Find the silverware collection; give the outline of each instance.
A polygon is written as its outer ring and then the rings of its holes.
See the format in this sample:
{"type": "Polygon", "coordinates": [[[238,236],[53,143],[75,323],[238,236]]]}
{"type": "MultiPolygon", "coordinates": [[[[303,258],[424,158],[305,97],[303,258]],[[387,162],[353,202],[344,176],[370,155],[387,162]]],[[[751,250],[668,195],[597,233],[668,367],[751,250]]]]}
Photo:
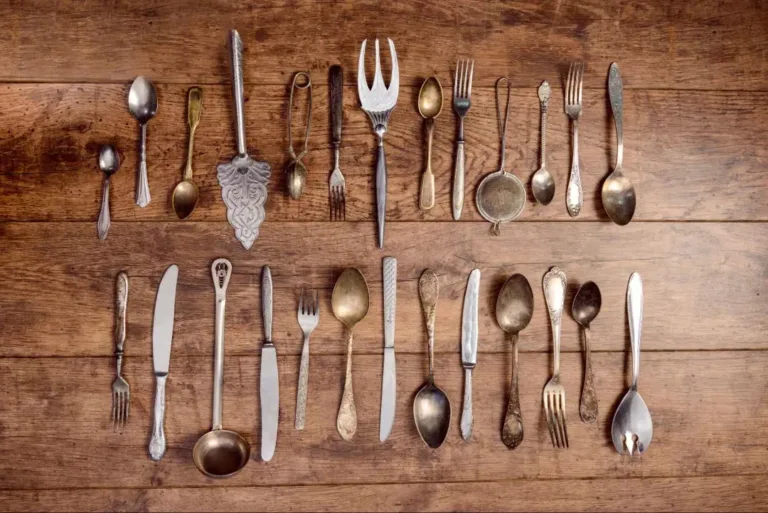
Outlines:
{"type": "MultiPolygon", "coordinates": [[[[229,222],[244,249],[252,248],[264,219],[271,165],[249,157],[246,142],[242,52],[243,46],[238,32],[230,31],[232,90],[237,151],[232,160],[216,167],[229,222]]],[[[221,479],[238,473],[250,459],[251,447],[240,434],[222,428],[226,294],[234,266],[221,257],[210,266],[215,292],[215,327],[212,426],[194,445],[193,460],[203,474],[221,479]]],[[[381,69],[379,41],[375,40],[375,71],[370,88],[365,73],[366,39],[360,47],[357,82],[360,107],[368,115],[376,138],[376,210],[378,247],[383,249],[386,217],[387,171],[384,140],[399,93],[399,68],[394,42],[387,38],[392,65],[389,85],[385,84],[381,69]]],[[[450,399],[435,382],[434,355],[435,323],[440,281],[433,269],[424,270],[417,286],[427,332],[429,375],[413,399],[413,419],[421,439],[431,448],[439,448],[447,437],[452,417],[450,399]]],[[[524,423],[520,408],[518,346],[520,332],[527,327],[533,315],[534,291],[523,274],[509,276],[496,297],[496,321],[511,343],[512,375],[506,413],[500,435],[505,446],[513,450],[524,441],[524,423]]],[[[650,411],[637,391],[643,299],[642,281],[635,272],[628,282],[627,303],[632,349],[632,383],[614,416],[610,435],[619,454],[644,454],[652,439],[650,411]]],[[[476,209],[491,225],[491,233],[499,235],[501,225],[519,217],[527,203],[524,183],[505,167],[505,149],[511,99],[511,82],[504,76],[495,85],[500,148],[500,166],[482,179],[475,194],[476,209]]],[[[352,440],[359,426],[352,379],[354,327],[369,313],[370,296],[366,279],[357,268],[347,268],[337,278],[331,297],[332,314],[345,327],[347,351],[344,385],[335,427],[343,440],[352,440]]],[[[165,271],[157,290],[152,333],[153,363],[156,385],[149,455],[156,462],[166,453],[164,422],[179,268],[173,264],[165,271]]],[[[561,326],[566,295],[566,275],[554,266],[543,275],[542,287],[553,334],[553,369],[542,395],[542,407],[553,447],[569,448],[566,412],[566,390],[560,379],[561,326]]],[[[260,372],[261,460],[271,461],[276,449],[280,404],[277,350],[272,335],[272,276],[269,266],[262,267],[261,302],[264,331],[260,372]]],[[[309,72],[294,73],[288,101],[288,154],[291,160],[285,170],[287,195],[298,200],[306,188],[308,171],[303,159],[307,154],[312,106],[312,82],[309,72]],[[306,121],[303,144],[294,149],[292,119],[294,94],[306,94],[306,121]]],[[[387,256],[382,263],[384,334],[379,440],[384,443],[392,432],[396,407],[395,329],[397,285],[397,259],[387,256]]],[[[615,62],[609,69],[608,90],[617,133],[618,149],[615,167],[602,184],[602,200],[609,217],[619,226],[629,223],[634,213],[636,198],[632,184],[622,171],[623,155],[622,82],[615,62]]],[[[467,279],[462,321],[460,350],[464,381],[460,429],[463,440],[473,439],[473,377],[478,357],[479,302],[481,271],[474,268],[467,279]]],[[[600,311],[602,300],[598,285],[587,281],[574,296],[571,313],[583,332],[585,368],[578,415],[585,424],[596,421],[598,408],[591,363],[590,326],[600,311]]],[[[463,122],[471,107],[474,60],[460,58],[456,66],[451,103],[459,121],[452,194],[452,217],[460,219],[464,205],[466,158],[463,122]]],[[[336,64],[329,69],[329,98],[333,148],[333,168],[329,180],[330,220],[345,220],[347,189],[340,167],[343,100],[343,70],[336,64]]],[[[567,72],[564,109],[572,124],[573,155],[565,197],[568,215],[577,217],[583,205],[578,146],[579,121],[582,111],[583,63],[573,63],[567,72]]],[[[417,106],[426,131],[427,157],[418,192],[420,209],[429,210],[435,206],[435,178],[431,166],[433,133],[443,106],[443,89],[437,77],[429,77],[419,90],[417,106]]],[[[300,291],[296,316],[303,338],[296,401],[295,430],[307,426],[306,407],[309,396],[310,337],[320,321],[318,291],[300,291]]],[[[151,82],[140,76],[132,83],[128,99],[129,109],[141,127],[140,154],[135,203],[144,208],[150,201],[146,156],[147,124],[157,113],[157,94],[151,82]]],[[[130,388],[122,373],[128,291],[128,276],[121,272],[117,278],[116,319],[116,377],[112,387],[112,424],[117,431],[124,428],[130,413],[130,388]]],[[[189,218],[198,202],[199,191],[193,180],[193,144],[202,113],[202,89],[195,87],[188,91],[189,144],[183,177],[170,196],[173,208],[179,219],[189,218]]],[[[541,117],[540,167],[531,178],[532,197],[542,206],[552,203],[556,184],[546,165],[546,126],[551,87],[543,80],[537,92],[541,117]]],[[[120,164],[119,152],[107,145],[101,148],[98,164],[104,175],[101,211],[97,223],[98,238],[105,239],[110,226],[109,183],[120,164]]]]}
{"type": "MultiPolygon", "coordinates": [[[[237,30],[231,30],[230,37],[232,86],[237,153],[230,162],[216,167],[229,222],[243,248],[250,249],[257,238],[266,214],[267,188],[271,175],[271,166],[266,162],[254,160],[248,154],[245,134],[242,49],[243,45],[237,30]]],[[[375,74],[370,87],[365,72],[366,39],[361,46],[358,64],[357,85],[360,107],[369,117],[377,142],[375,170],[377,245],[383,249],[386,217],[387,173],[384,138],[388,130],[390,117],[397,104],[399,89],[399,67],[394,42],[387,38],[392,65],[389,84],[385,84],[382,72],[379,42],[375,39],[375,74]]],[[[507,127],[510,112],[511,86],[509,79],[502,77],[496,83],[496,97],[500,144],[500,164],[497,170],[486,175],[477,188],[474,201],[481,216],[491,223],[491,233],[499,235],[501,225],[520,217],[527,201],[525,185],[514,173],[505,169],[505,150],[507,127]],[[506,104],[502,110],[503,83],[506,87],[506,104]]],[[[293,199],[299,199],[306,187],[308,170],[303,160],[307,155],[313,102],[311,76],[306,70],[293,74],[288,103],[288,154],[291,160],[285,169],[286,194],[293,199]],[[292,120],[294,94],[306,90],[307,104],[303,146],[298,152],[294,149],[292,120]]],[[[614,169],[603,181],[601,196],[606,213],[618,225],[627,225],[635,214],[636,191],[623,170],[623,86],[617,63],[612,63],[609,70],[608,91],[617,134],[617,154],[614,169]]],[[[454,77],[452,105],[458,120],[452,199],[453,218],[459,221],[464,207],[466,159],[464,121],[471,107],[474,60],[461,58],[457,62],[454,77]]],[[[564,111],[571,121],[573,148],[570,174],[566,190],[566,210],[572,218],[582,210],[583,198],[579,156],[579,122],[582,112],[584,62],[571,63],[565,83],[564,111]]],[[[344,220],[346,216],[346,182],[340,168],[343,99],[343,69],[334,64],[329,70],[329,108],[332,128],[333,166],[329,180],[328,200],[331,220],[344,220]]],[[[443,90],[439,79],[433,76],[425,80],[418,94],[417,108],[426,128],[427,157],[418,192],[419,208],[426,211],[435,206],[435,176],[431,168],[432,146],[435,123],[443,108],[443,90]]],[[[128,108],[141,127],[139,168],[136,191],[136,204],[144,208],[150,201],[146,156],[147,123],[157,114],[157,95],[153,84],[144,77],[137,77],[129,89],[128,108]]],[[[200,193],[192,178],[192,155],[195,131],[200,121],[202,110],[202,89],[193,86],[188,93],[189,146],[183,179],[175,188],[171,197],[173,209],[180,219],[189,218],[197,203],[200,193]]],[[[540,166],[530,179],[533,198],[542,206],[549,205],[555,195],[555,182],[546,165],[546,135],[548,104],[551,94],[549,83],[545,79],[537,90],[541,116],[541,143],[540,166]]],[[[112,146],[103,146],[99,156],[99,166],[105,176],[97,233],[100,239],[106,239],[110,225],[109,204],[109,178],[119,169],[119,156],[112,146]]]]}

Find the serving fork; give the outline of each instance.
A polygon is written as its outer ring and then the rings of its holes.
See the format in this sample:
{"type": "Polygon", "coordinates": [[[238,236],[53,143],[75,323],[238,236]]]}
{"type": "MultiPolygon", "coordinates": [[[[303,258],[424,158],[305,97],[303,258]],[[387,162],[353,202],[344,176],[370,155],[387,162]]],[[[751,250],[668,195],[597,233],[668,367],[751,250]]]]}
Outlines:
{"type": "Polygon", "coordinates": [[[295,422],[295,429],[300,430],[304,429],[305,425],[305,418],[308,384],[309,362],[309,343],[310,335],[317,326],[319,321],[319,307],[318,294],[316,291],[312,293],[302,290],[299,298],[298,313],[298,322],[304,337],[297,394],[295,422]]]}
{"type": "Polygon", "coordinates": [[[457,60],[453,93],[453,108],[459,119],[459,130],[457,144],[453,186],[452,207],[454,220],[459,220],[463,209],[464,197],[465,164],[464,135],[464,118],[467,114],[471,106],[471,90],[474,64],[474,60],[457,60]]]}
{"type": "Polygon", "coordinates": [[[126,273],[120,272],[117,277],[116,288],[116,325],[115,329],[116,349],[115,353],[116,359],[116,377],[112,385],[112,403],[111,418],[114,431],[122,430],[128,418],[130,406],[130,388],[128,383],[121,374],[124,345],[126,336],[126,317],[128,293],[128,279],[126,273]]]}
{"type": "Polygon", "coordinates": [[[343,113],[343,75],[342,66],[335,65],[330,67],[330,104],[332,127],[333,157],[334,167],[329,180],[329,193],[330,215],[332,221],[345,220],[346,216],[345,179],[340,169],[340,151],[343,113]]]}
{"type": "Polygon", "coordinates": [[[365,73],[365,53],[367,40],[363,41],[359,57],[357,84],[359,97],[362,108],[370,118],[375,132],[378,138],[376,173],[377,225],[378,246],[383,249],[384,237],[384,228],[386,209],[387,171],[383,140],[386,132],[390,115],[397,103],[399,87],[399,68],[394,44],[392,40],[388,39],[392,63],[390,85],[386,87],[382,74],[378,39],[375,39],[375,73],[372,87],[369,89],[365,73]]]}
{"type": "Polygon", "coordinates": [[[546,385],[543,392],[543,403],[549,432],[554,448],[569,448],[566,419],[565,390],[560,381],[560,345],[561,323],[566,287],[566,275],[557,267],[552,267],[543,277],[543,289],[552,327],[554,352],[553,375],[546,385]]]}
{"type": "Polygon", "coordinates": [[[566,193],[566,204],[569,215],[574,218],[579,214],[583,204],[583,197],[579,163],[578,140],[578,125],[580,116],[582,112],[582,92],[584,65],[581,61],[570,65],[566,83],[564,104],[566,113],[572,121],[573,143],[573,149],[570,176],[566,193]]]}

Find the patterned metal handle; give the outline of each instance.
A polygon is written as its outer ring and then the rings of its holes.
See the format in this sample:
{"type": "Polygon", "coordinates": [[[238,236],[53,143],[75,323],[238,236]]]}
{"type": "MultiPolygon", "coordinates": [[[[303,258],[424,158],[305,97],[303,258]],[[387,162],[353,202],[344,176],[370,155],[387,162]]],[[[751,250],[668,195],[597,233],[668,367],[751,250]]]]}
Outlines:
{"type": "Polygon", "coordinates": [[[118,360],[118,375],[120,375],[120,368],[124,349],[124,345],[126,337],[126,320],[128,293],[128,278],[126,272],[120,272],[117,277],[116,286],[116,312],[115,333],[116,349],[115,353],[118,360]]]}
{"type": "Polygon", "coordinates": [[[637,390],[637,385],[639,377],[640,356],[641,344],[641,335],[643,315],[643,306],[644,296],[642,279],[638,273],[633,273],[630,277],[628,285],[627,296],[627,304],[632,352],[632,389],[637,390]]]}
{"type": "Polygon", "coordinates": [[[262,285],[261,289],[262,301],[262,312],[266,344],[272,342],[272,309],[273,295],[273,286],[270,267],[264,265],[262,272],[262,285]]]}
{"type": "Polygon", "coordinates": [[[461,419],[461,431],[463,439],[468,442],[471,437],[473,425],[472,389],[472,368],[465,368],[464,396],[462,416],[461,419]]]}
{"type": "Polygon", "coordinates": [[[244,95],[243,72],[242,58],[243,46],[239,33],[235,30],[231,30],[230,35],[231,57],[231,69],[233,81],[232,86],[235,111],[236,132],[238,152],[239,156],[243,157],[247,155],[244,114],[244,95]]]}
{"type": "Polygon", "coordinates": [[[518,349],[517,345],[518,339],[518,334],[510,334],[509,337],[512,343],[513,349],[513,355],[512,378],[509,398],[504,423],[502,430],[502,442],[510,449],[514,449],[521,444],[524,436],[519,394],[519,368],[518,349]]]}
{"type": "Polygon", "coordinates": [[[166,442],[164,430],[165,396],[167,374],[165,375],[156,375],[156,385],[152,435],[149,447],[149,453],[152,460],[158,461],[162,458],[166,451],[166,442]]]}
{"type": "Polygon", "coordinates": [[[189,88],[188,95],[188,122],[190,130],[187,157],[184,175],[184,180],[191,181],[193,176],[193,170],[192,166],[194,142],[195,133],[200,120],[202,109],[202,89],[198,87],[189,88]]]}
{"type": "Polygon", "coordinates": [[[580,416],[583,422],[588,423],[594,423],[598,414],[598,405],[591,364],[590,335],[590,329],[587,327],[583,329],[585,341],[585,348],[584,352],[585,358],[585,369],[584,380],[580,402],[580,416]]]}
{"type": "Polygon", "coordinates": [[[550,318],[553,336],[554,356],[554,361],[553,376],[559,376],[560,352],[561,319],[564,305],[566,285],[566,274],[557,267],[553,267],[544,275],[543,284],[545,298],[550,318]]]}
{"type": "Polygon", "coordinates": [[[615,123],[617,136],[617,153],[616,168],[621,168],[623,163],[623,86],[617,63],[612,63],[609,70],[608,92],[615,123]]]}
{"type": "Polygon", "coordinates": [[[148,181],[148,174],[146,158],[146,150],[147,128],[146,123],[139,126],[141,131],[140,142],[140,154],[139,173],[136,194],[136,204],[143,208],[147,206],[151,200],[148,181]]]}
{"type": "Polygon", "coordinates": [[[385,257],[383,260],[383,284],[384,306],[385,347],[394,347],[395,339],[396,294],[397,292],[397,260],[393,257],[385,257]]]}
{"type": "Polygon", "coordinates": [[[578,120],[572,120],[573,130],[573,147],[571,171],[566,193],[566,203],[568,212],[571,217],[576,217],[580,212],[583,202],[582,186],[580,176],[579,156],[578,145],[578,120]]]}
{"type": "Polygon", "coordinates": [[[341,405],[337,417],[337,429],[342,438],[348,441],[353,438],[357,428],[357,420],[356,409],[354,399],[352,379],[352,358],[353,336],[351,329],[347,329],[347,356],[345,381],[341,405]]]}
{"type": "Polygon", "coordinates": [[[309,334],[305,334],[300,365],[300,370],[297,397],[297,401],[295,419],[295,429],[300,430],[304,429],[305,425],[306,407],[308,391],[309,356],[309,342],[310,338],[309,334]]]}
{"type": "Polygon", "coordinates": [[[457,153],[454,173],[453,194],[452,200],[453,212],[453,216],[454,220],[459,220],[462,213],[464,201],[465,158],[464,140],[459,140],[457,144],[457,153]]]}
{"type": "Polygon", "coordinates": [[[426,166],[425,170],[422,174],[422,178],[420,192],[420,208],[423,210],[428,210],[434,207],[435,201],[435,184],[434,175],[432,171],[431,164],[433,140],[434,126],[434,119],[431,118],[426,120],[427,136],[427,153],[426,166]]]}
{"type": "Polygon", "coordinates": [[[551,94],[551,87],[545,79],[538,89],[538,96],[540,101],[541,129],[541,157],[540,168],[546,168],[546,134],[547,120],[548,104],[551,94]]]}
{"type": "Polygon", "coordinates": [[[111,223],[109,203],[110,181],[110,177],[106,175],[103,185],[101,208],[97,224],[97,233],[100,240],[106,240],[111,223]]]}
{"type": "Polygon", "coordinates": [[[335,65],[330,67],[330,102],[332,130],[332,140],[334,147],[338,147],[341,143],[343,114],[343,75],[342,66],[335,65]]]}

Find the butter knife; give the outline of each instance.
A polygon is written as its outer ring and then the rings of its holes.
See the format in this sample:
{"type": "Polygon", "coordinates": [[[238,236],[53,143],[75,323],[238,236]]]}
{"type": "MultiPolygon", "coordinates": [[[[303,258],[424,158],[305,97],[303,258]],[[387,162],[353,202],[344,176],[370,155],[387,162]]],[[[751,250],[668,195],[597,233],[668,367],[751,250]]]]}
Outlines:
{"type": "Polygon", "coordinates": [[[273,287],[271,273],[269,266],[264,266],[262,272],[262,311],[265,339],[261,353],[260,392],[261,410],[261,427],[262,431],[261,446],[261,456],[263,461],[270,461],[274,455],[278,428],[279,410],[279,391],[278,370],[276,350],[272,340],[272,305],[273,287]]]}
{"type": "Polygon", "coordinates": [[[481,274],[480,269],[474,269],[469,276],[464,301],[462,325],[462,362],[465,372],[464,395],[463,408],[461,420],[461,432],[464,440],[469,441],[472,434],[473,422],[472,399],[472,371],[476,365],[478,336],[478,314],[479,286],[481,274]]]}
{"type": "Polygon", "coordinates": [[[397,260],[393,257],[384,257],[383,262],[384,326],[384,353],[380,418],[380,442],[386,441],[391,432],[394,422],[396,398],[396,372],[395,349],[395,325],[397,278],[397,260]]]}
{"type": "Polygon", "coordinates": [[[154,312],[153,327],[153,362],[156,385],[152,433],[149,448],[149,454],[152,460],[159,461],[166,452],[166,442],[164,430],[165,398],[166,382],[168,375],[174,323],[175,300],[178,275],[178,265],[171,265],[165,272],[158,288],[154,312]]]}

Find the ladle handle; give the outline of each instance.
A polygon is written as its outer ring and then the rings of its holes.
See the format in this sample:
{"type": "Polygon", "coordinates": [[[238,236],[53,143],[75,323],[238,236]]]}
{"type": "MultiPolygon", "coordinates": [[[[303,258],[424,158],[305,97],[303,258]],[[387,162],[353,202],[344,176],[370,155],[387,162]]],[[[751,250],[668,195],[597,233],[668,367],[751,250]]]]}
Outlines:
{"type": "Polygon", "coordinates": [[[149,453],[152,460],[158,461],[162,458],[166,451],[166,442],[164,430],[165,396],[167,374],[156,374],[156,385],[152,434],[149,446],[149,453]]]}
{"type": "Polygon", "coordinates": [[[224,348],[224,340],[226,293],[233,266],[227,259],[216,259],[212,265],[212,276],[216,293],[215,332],[214,365],[212,429],[217,430],[222,428],[223,392],[224,348]]]}
{"type": "Polygon", "coordinates": [[[230,34],[231,38],[231,64],[233,95],[235,111],[236,133],[238,151],[238,155],[242,157],[247,155],[244,114],[244,93],[243,76],[242,55],[243,47],[241,39],[237,30],[232,29],[230,34]]]}
{"type": "Polygon", "coordinates": [[[352,358],[353,334],[351,329],[347,327],[347,355],[345,381],[341,403],[337,418],[337,429],[342,438],[348,441],[352,439],[357,429],[357,420],[356,409],[354,399],[352,377],[352,358]]]}
{"type": "Polygon", "coordinates": [[[621,168],[623,163],[623,86],[617,63],[612,63],[609,70],[608,89],[609,97],[614,118],[617,136],[617,148],[616,169],[621,168]]]}
{"type": "Polygon", "coordinates": [[[631,388],[636,391],[639,377],[641,338],[644,294],[642,281],[639,273],[633,273],[630,277],[627,292],[627,306],[632,355],[632,381],[631,388]]]}

